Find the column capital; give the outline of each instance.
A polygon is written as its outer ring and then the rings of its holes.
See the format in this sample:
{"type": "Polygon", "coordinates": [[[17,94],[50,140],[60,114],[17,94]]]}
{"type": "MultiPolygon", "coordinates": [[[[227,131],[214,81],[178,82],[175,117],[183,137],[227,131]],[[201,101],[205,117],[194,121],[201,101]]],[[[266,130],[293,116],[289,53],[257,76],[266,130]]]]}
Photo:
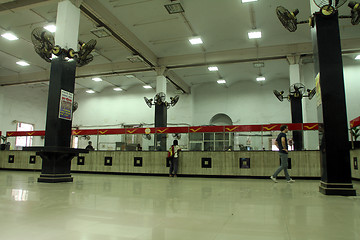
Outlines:
{"type": "Polygon", "coordinates": [[[159,66],[161,67],[155,67],[155,70],[158,76],[160,76],[165,75],[165,74],[168,69],[164,66],[159,66]]]}
{"type": "Polygon", "coordinates": [[[290,65],[299,64],[300,62],[300,60],[301,56],[299,55],[288,55],[287,58],[288,62],[290,65]]]}

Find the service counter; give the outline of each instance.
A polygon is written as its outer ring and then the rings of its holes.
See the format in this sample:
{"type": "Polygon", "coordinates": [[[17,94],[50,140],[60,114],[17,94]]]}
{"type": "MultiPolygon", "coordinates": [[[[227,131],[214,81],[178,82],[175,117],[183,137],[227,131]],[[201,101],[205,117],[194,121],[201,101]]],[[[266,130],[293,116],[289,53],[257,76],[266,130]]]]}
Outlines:
{"type": "MultiPolygon", "coordinates": [[[[183,151],[180,156],[178,175],[214,176],[241,176],[264,177],[270,176],[280,164],[278,153],[271,151],[237,151],[217,152],[199,151],[193,152],[183,151]]],[[[106,173],[131,174],[167,175],[169,170],[168,165],[166,160],[167,152],[137,151],[93,151],[88,154],[81,154],[72,160],[71,170],[74,172],[83,172],[106,173]]],[[[292,177],[320,177],[320,158],[319,151],[298,151],[289,153],[290,163],[291,167],[289,171],[292,177]]],[[[0,169],[29,170],[41,170],[41,159],[35,152],[27,151],[0,151],[0,169]]],[[[353,158],[357,156],[360,160],[360,150],[355,150],[351,152],[352,166],[353,169],[353,158]]],[[[360,178],[358,170],[352,169],[354,178],[360,178]]],[[[282,172],[280,176],[284,176],[282,172]]]]}
{"type": "MultiPolygon", "coordinates": [[[[199,152],[201,151],[191,152],[185,151],[181,152],[179,164],[179,175],[214,176],[241,176],[264,177],[270,176],[280,164],[278,153],[270,151],[242,151],[220,152],[199,152]]],[[[88,154],[81,154],[72,160],[71,170],[75,172],[133,174],[162,175],[167,175],[169,170],[166,158],[167,152],[137,151],[93,151],[88,154]]],[[[289,172],[292,177],[308,177],[315,178],[320,177],[320,155],[319,151],[295,151],[289,153],[290,163],[290,167],[289,172]]],[[[0,169],[27,170],[41,171],[41,159],[35,152],[27,151],[0,151],[0,169]]],[[[356,179],[360,179],[360,172],[358,164],[360,160],[360,149],[350,150],[352,178],[356,179]]],[[[279,176],[284,176],[282,172],[279,176]]]]}

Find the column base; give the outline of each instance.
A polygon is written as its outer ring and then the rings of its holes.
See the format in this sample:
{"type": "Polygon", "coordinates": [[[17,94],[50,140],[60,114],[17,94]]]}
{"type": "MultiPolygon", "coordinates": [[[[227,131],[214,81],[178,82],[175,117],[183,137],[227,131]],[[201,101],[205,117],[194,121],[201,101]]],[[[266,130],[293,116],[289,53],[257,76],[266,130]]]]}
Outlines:
{"type": "Polygon", "coordinates": [[[39,178],[38,177],[38,182],[54,183],[63,182],[73,182],[73,176],[72,178],[70,174],[41,174],[39,178]]]}
{"type": "Polygon", "coordinates": [[[356,196],[356,191],[351,183],[326,183],[322,181],[320,181],[319,191],[323,194],[326,195],[331,195],[350,196],[356,196]]]}

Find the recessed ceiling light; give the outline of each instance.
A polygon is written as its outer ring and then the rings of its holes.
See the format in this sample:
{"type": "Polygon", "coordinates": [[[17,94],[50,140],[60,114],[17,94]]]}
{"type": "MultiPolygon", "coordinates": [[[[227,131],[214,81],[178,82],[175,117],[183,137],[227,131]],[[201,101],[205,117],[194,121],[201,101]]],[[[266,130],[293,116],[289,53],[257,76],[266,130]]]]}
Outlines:
{"type": "Polygon", "coordinates": [[[1,35],[1,36],[11,41],[16,40],[18,40],[18,37],[12,33],[8,32],[1,35]]]}
{"type": "Polygon", "coordinates": [[[218,71],[218,67],[216,66],[209,66],[208,69],[210,71],[218,71]]]}
{"type": "Polygon", "coordinates": [[[142,87],[144,88],[149,89],[153,88],[149,85],[145,85],[145,86],[142,87]]]}
{"type": "Polygon", "coordinates": [[[44,30],[45,29],[52,33],[56,32],[56,25],[52,24],[51,24],[44,26],[44,30]]]}
{"type": "Polygon", "coordinates": [[[130,78],[135,78],[135,76],[131,74],[127,74],[126,76],[125,74],[125,77],[130,78]]]}
{"type": "Polygon", "coordinates": [[[122,91],[124,89],[119,88],[121,87],[117,87],[112,89],[115,91],[122,91]]]}
{"type": "Polygon", "coordinates": [[[95,91],[90,89],[85,91],[90,94],[96,93],[95,92],[95,91]]]}
{"type": "Polygon", "coordinates": [[[256,0],[242,0],[242,3],[253,2],[258,1],[256,0]]]}
{"type": "Polygon", "coordinates": [[[102,81],[102,79],[98,77],[94,77],[96,78],[92,78],[92,80],[98,82],[102,81]]]}
{"type": "Polygon", "coordinates": [[[22,66],[29,66],[30,64],[24,61],[19,61],[15,63],[22,66]]]}
{"type": "Polygon", "coordinates": [[[355,60],[360,60],[360,55],[357,55],[355,58],[355,60]]]}
{"type": "Polygon", "coordinates": [[[199,37],[191,37],[193,38],[189,38],[189,41],[192,45],[201,44],[203,43],[202,39],[199,37]]]}
{"type": "Polygon", "coordinates": [[[221,84],[225,84],[226,82],[227,81],[223,79],[220,79],[216,81],[218,82],[216,83],[221,84]]]}
{"type": "Polygon", "coordinates": [[[261,31],[251,31],[253,32],[248,32],[248,35],[249,39],[257,39],[262,37],[261,31]]]}
{"type": "Polygon", "coordinates": [[[256,78],[256,81],[261,82],[259,81],[264,81],[267,79],[265,77],[261,76],[260,76],[256,78]]]}

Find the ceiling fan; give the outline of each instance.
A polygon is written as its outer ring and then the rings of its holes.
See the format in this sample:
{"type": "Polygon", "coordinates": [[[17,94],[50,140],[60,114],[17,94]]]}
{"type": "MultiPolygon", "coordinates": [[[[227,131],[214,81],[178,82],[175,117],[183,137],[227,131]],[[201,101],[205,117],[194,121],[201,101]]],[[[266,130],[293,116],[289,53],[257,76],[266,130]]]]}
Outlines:
{"type": "Polygon", "coordinates": [[[47,62],[52,62],[52,55],[60,56],[63,52],[65,57],[72,58],[76,60],[76,66],[80,67],[87,64],[93,60],[93,55],[89,53],[94,50],[96,45],[97,41],[93,39],[86,43],[79,41],[80,48],[78,52],[71,48],[67,50],[62,48],[55,44],[54,38],[53,34],[46,30],[40,27],[36,27],[31,34],[31,39],[35,50],[37,54],[47,62]]]}
{"type": "Polygon", "coordinates": [[[162,92],[160,92],[155,95],[154,99],[149,99],[145,97],[144,98],[144,99],[146,103],[149,107],[150,108],[154,105],[158,105],[165,104],[167,108],[168,109],[169,109],[171,105],[172,107],[176,105],[176,104],[179,100],[179,95],[177,95],[174,97],[170,97],[170,102],[169,104],[166,100],[166,94],[162,92]]]}
{"type": "Polygon", "coordinates": [[[52,54],[59,56],[61,53],[61,49],[59,46],[55,46],[54,40],[54,36],[48,31],[40,27],[34,29],[31,33],[31,40],[34,46],[34,48],[37,54],[47,62],[51,62],[52,58],[52,54]]]}
{"type": "MultiPolygon", "coordinates": [[[[298,21],[296,16],[297,16],[300,10],[296,9],[292,12],[281,6],[276,7],[276,13],[278,18],[284,27],[291,32],[296,32],[298,24],[309,23],[310,27],[314,27],[314,16],[312,16],[306,21],[298,21]]],[[[320,8],[320,13],[324,16],[330,16],[334,14],[337,10],[339,8],[346,3],[347,0],[313,0],[316,5],[320,8]]],[[[339,18],[351,18],[351,24],[355,25],[359,24],[360,20],[360,5],[358,2],[350,1],[348,5],[351,9],[351,16],[339,16],[339,18]]]]}
{"type": "Polygon", "coordinates": [[[284,96],[284,91],[281,91],[273,90],[274,95],[276,96],[278,100],[282,102],[284,98],[286,98],[290,101],[292,97],[297,98],[299,98],[308,97],[310,101],[314,96],[316,93],[316,88],[306,90],[305,85],[304,85],[301,83],[296,83],[292,85],[291,85],[289,89],[289,93],[288,96],[284,96]]]}
{"type": "Polygon", "coordinates": [[[174,133],[172,134],[173,138],[174,138],[178,140],[182,139],[181,138],[181,133],[174,133]]]}
{"type": "Polygon", "coordinates": [[[149,134],[143,134],[142,137],[146,140],[151,140],[151,135],[149,134]]]}
{"type": "Polygon", "coordinates": [[[72,107],[72,112],[74,113],[78,108],[78,102],[74,101],[72,107]]]}
{"type": "Polygon", "coordinates": [[[85,43],[81,41],[79,41],[80,49],[77,53],[73,49],[69,49],[69,57],[75,57],[76,61],[76,65],[79,67],[81,67],[89,63],[93,60],[93,56],[91,53],[94,49],[97,43],[97,41],[93,39],[85,43]]]}

